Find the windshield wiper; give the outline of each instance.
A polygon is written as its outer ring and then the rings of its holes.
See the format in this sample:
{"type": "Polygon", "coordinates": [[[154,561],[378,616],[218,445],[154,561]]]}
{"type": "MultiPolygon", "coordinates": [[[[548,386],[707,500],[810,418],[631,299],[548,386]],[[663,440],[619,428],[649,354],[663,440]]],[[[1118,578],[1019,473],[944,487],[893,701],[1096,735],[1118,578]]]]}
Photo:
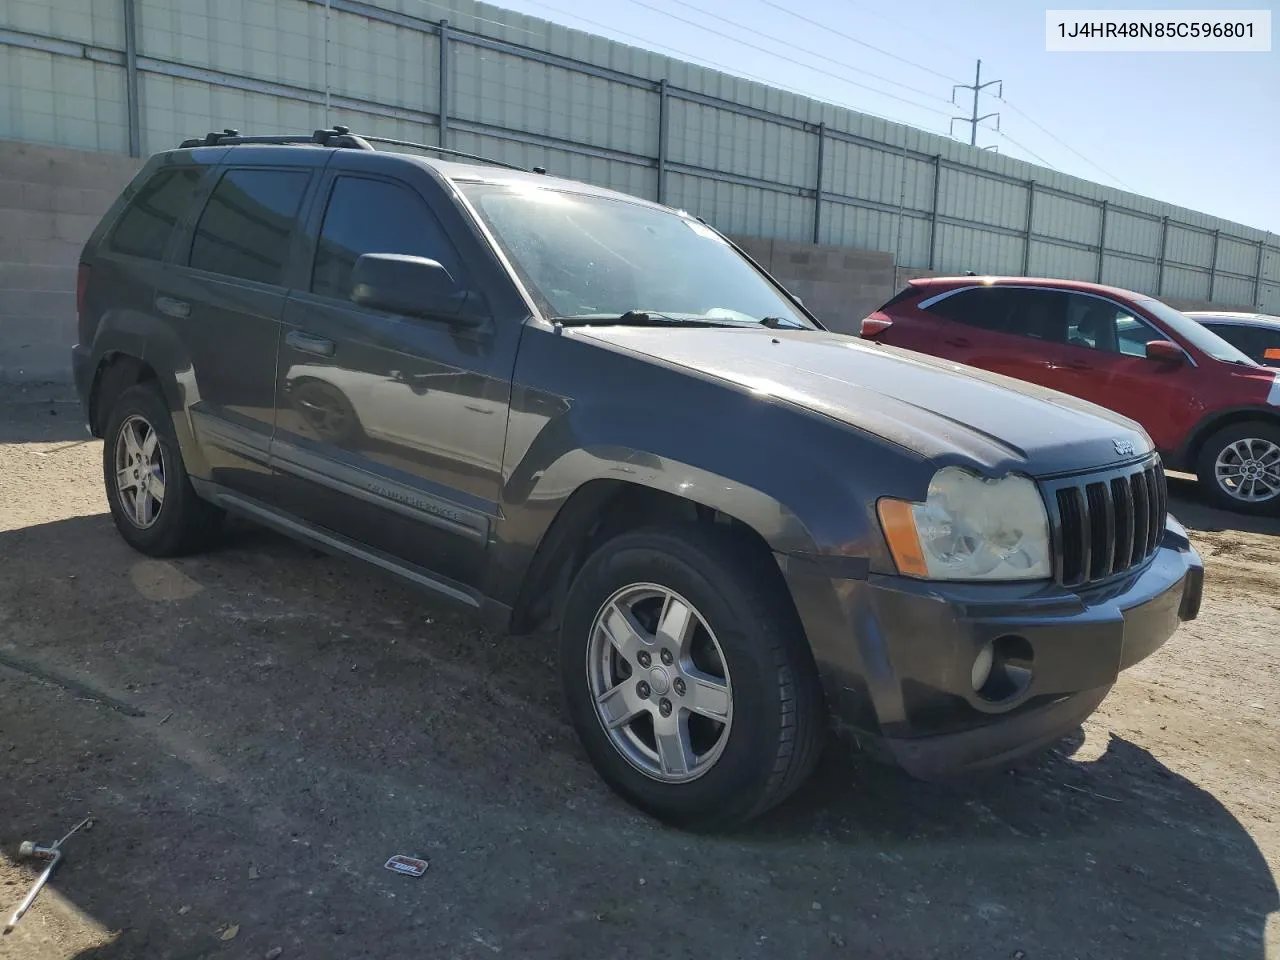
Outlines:
{"type": "Polygon", "coordinates": [[[810,329],[806,326],[787,318],[773,316],[765,317],[760,320],[761,325],[774,329],[810,329]]]}
{"type": "Polygon", "coordinates": [[[735,324],[705,320],[680,318],[656,312],[632,309],[620,315],[591,315],[556,317],[550,318],[553,323],[564,327],[621,325],[636,326],[660,326],[715,327],[735,326],[735,324]]]}

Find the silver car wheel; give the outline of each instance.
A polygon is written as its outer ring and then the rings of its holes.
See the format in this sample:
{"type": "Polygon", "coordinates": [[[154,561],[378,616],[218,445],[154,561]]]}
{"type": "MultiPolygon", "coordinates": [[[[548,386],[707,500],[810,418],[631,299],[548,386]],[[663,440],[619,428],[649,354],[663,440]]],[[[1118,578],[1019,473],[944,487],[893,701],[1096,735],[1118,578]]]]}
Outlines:
{"type": "Polygon", "coordinates": [[[1215,477],[1221,489],[1233,499],[1253,503],[1269,501],[1280,494],[1280,447],[1268,440],[1260,438],[1242,438],[1224,447],[1219,453],[1215,462],[1215,477]]]}
{"type": "Polygon", "coordinates": [[[160,515],[165,495],[165,466],[163,452],[154,427],[144,418],[135,414],[127,418],[121,425],[116,438],[114,463],[119,502],[123,512],[134,526],[140,529],[146,529],[154,525],[160,515]]]}
{"type": "Polygon", "coordinates": [[[586,666],[590,690],[598,719],[614,747],[636,768],[652,779],[673,784],[694,780],[710,770],[724,750],[732,724],[732,687],[723,651],[705,619],[684,597],[658,584],[632,584],[615,592],[597,613],[591,629],[586,666]]]}

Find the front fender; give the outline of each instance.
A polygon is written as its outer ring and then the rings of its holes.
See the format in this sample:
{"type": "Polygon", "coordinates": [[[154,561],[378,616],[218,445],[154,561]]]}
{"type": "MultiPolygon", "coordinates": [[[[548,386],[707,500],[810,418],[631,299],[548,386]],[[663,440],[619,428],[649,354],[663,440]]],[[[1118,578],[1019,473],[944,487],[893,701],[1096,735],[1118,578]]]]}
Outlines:
{"type": "Polygon", "coordinates": [[[723,513],[755,531],[771,548],[803,627],[831,709],[846,717],[870,716],[866,677],[879,674],[884,657],[878,638],[849,620],[848,588],[866,578],[870,570],[893,570],[874,512],[878,489],[894,480],[902,461],[900,451],[877,461],[874,446],[831,423],[777,403],[748,401],[739,422],[719,416],[714,404],[669,421],[655,408],[602,400],[579,405],[518,389],[514,394],[501,521],[495,527],[489,595],[514,606],[527,576],[539,577],[533,559],[562,511],[571,510],[574,494],[605,481],[621,482],[662,492],[723,513]],[[853,441],[852,453],[836,443],[835,430],[853,441]]]}

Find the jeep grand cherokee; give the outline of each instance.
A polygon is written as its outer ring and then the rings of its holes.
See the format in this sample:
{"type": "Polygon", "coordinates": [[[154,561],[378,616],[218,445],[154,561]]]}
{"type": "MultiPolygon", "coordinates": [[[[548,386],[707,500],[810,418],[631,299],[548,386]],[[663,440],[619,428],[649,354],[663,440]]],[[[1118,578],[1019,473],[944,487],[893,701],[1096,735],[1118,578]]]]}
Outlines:
{"type": "Polygon", "coordinates": [[[1065,395],[829,331],[731,242],[697,218],[608,190],[519,170],[373,150],[368,140],[337,129],[264,143],[217,133],[151,158],[87,241],[80,269],[76,379],[92,433],[104,438],[103,471],[111,512],[123,538],[149,556],[175,555],[209,543],[226,511],[246,516],[318,547],[364,560],[482,616],[517,648],[538,626],[558,624],[563,687],[569,714],[598,773],[630,802],[672,823],[704,828],[734,825],[778,803],[810,773],[830,723],[855,742],[923,777],[999,764],[1056,740],[1094,711],[1122,670],[1148,655],[1199,609],[1202,567],[1182,528],[1166,515],[1165,477],[1148,437],[1135,423],[1065,395]]]}

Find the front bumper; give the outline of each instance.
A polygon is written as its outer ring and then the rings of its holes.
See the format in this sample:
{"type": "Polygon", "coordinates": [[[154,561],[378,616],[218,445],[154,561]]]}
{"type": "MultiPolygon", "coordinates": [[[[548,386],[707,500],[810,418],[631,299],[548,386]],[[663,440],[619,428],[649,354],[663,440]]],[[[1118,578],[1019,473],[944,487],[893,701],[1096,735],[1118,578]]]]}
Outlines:
{"type": "Polygon", "coordinates": [[[854,624],[856,650],[842,661],[829,643],[818,658],[839,727],[852,734],[864,748],[922,778],[940,777],[1005,762],[1039,749],[1069,733],[1098,706],[1122,671],[1150,655],[1170,638],[1180,622],[1197,617],[1202,594],[1203,564],[1178,523],[1170,518],[1159,548],[1145,568],[1116,582],[1080,591],[1045,585],[935,583],[875,575],[843,593],[846,621],[854,624]],[[973,662],[986,645],[1015,654],[1007,662],[1017,683],[997,690],[974,691],[973,662]]]}

